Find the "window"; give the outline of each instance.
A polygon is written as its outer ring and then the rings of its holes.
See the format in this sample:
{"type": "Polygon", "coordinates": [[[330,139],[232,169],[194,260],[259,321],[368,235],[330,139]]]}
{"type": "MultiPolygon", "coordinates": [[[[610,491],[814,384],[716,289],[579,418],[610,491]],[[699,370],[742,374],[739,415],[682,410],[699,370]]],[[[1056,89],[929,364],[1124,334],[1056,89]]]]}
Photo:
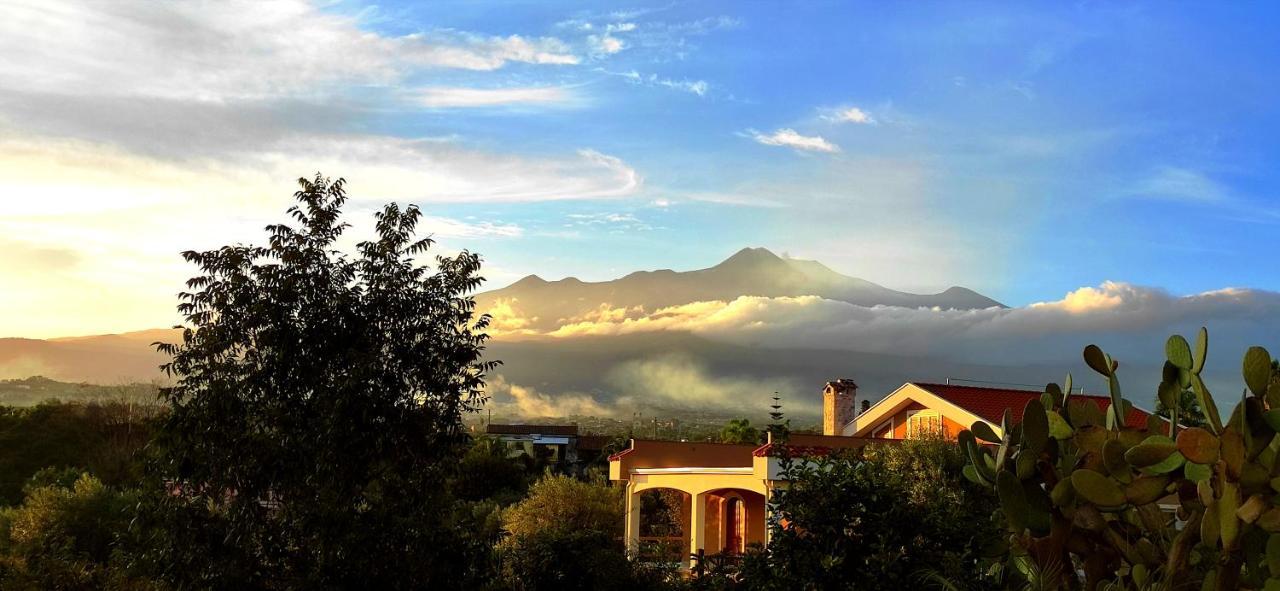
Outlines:
{"type": "Polygon", "coordinates": [[[943,435],[943,421],[941,416],[937,411],[925,410],[921,410],[911,415],[908,420],[907,431],[907,437],[918,437],[928,435],[943,435]]]}

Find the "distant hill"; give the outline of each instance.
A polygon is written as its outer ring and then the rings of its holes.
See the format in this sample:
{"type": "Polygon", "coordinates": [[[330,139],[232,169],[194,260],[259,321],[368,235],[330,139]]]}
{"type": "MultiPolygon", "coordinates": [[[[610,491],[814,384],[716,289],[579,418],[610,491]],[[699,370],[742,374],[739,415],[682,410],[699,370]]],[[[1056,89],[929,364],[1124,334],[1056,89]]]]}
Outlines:
{"type": "Polygon", "coordinates": [[[0,379],[13,379],[42,376],[67,382],[89,382],[99,384],[120,384],[163,380],[158,366],[166,360],[149,345],[156,341],[176,341],[178,337],[176,330],[154,329],[128,333],[52,339],[0,338],[0,379]]]}
{"type": "Polygon", "coordinates": [[[642,307],[647,311],[699,301],[718,300],[729,301],[741,296],[784,297],[812,295],[862,306],[936,307],[946,309],[975,309],[1003,307],[1001,303],[966,288],[956,286],[936,294],[915,294],[893,290],[863,279],[845,276],[816,261],[783,258],[764,248],[745,248],[713,267],[685,272],[665,270],[635,272],[615,280],[600,282],[584,282],[572,277],[549,282],[535,275],[528,276],[505,288],[479,294],[476,299],[479,311],[489,311],[501,302],[513,303],[521,315],[531,321],[530,328],[551,329],[570,319],[592,313],[604,305],[614,308],[642,307]]]}

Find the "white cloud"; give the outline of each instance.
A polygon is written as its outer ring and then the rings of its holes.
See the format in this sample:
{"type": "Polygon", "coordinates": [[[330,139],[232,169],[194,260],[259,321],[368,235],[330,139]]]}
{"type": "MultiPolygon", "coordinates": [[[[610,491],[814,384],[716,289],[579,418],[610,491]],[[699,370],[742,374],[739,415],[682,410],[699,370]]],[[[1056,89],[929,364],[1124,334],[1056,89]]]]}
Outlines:
{"type": "Polygon", "coordinates": [[[730,205],[771,208],[778,208],[787,207],[786,203],[773,198],[746,193],[724,192],[693,192],[682,194],[684,198],[694,201],[730,205]]]}
{"type": "Polygon", "coordinates": [[[869,113],[857,107],[846,107],[848,108],[837,109],[823,115],[822,118],[832,122],[843,123],[866,124],[873,124],[876,122],[869,113]]]}
{"type": "Polygon", "coordinates": [[[829,153],[840,152],[840,147],[819,136],[805,136],[790,128],[781,128],[771,134],[767,134],[750,128],[745,132],[747,136],[759,143],[765,145],[787,147],[797,150],[829,153]]]}
{"type": "MultiPolygon", "coordinates": [[[[762,414],[768,411],[769,398],[762,394],[775,391],[797,391],[796,385],[785,379],[761,379],[738,377],[716,376],[696,360],[684,355],[671,354],[652,358],[627,361],[612,368],[604,378],[609,389],[617,394],[617,406],[623,408],[655,406],[666,409],[688,409],[702,412],[731,410],[738,413],[762,414]]],[[[816,411],[816,404],[804,400],[796,401],[788,400],[788,413],[804,414],[816,411]]]]}
{"type": "Polygon", "coordinates": [[[1227,197],[1227,190],[1220,184],[1198,171],[1178,167],[1166,166],[1157,169],[1136,184],[1130,192],[1134,196],[1182,201],[1211,203],[1224,201],[1227,197]]]}
{"type": "MultiPolygon", "coordinates": [[[[36,336],[113,332],[173,324],[173,295],[192,271],[176,254],[186,249],[203,249],[240,241],[261,241],[261,227],[280,219],[296,187],[291,180],[318,171],[347,178],[351,199],[348,210],[356,223],[368,223],[370,211],[389,201],[421,204],[429,215],[432,202],[502,202],[621,197],[635,193],[643,181],[637,172],[617,157],[586,149],[564,157],[529,158],[480,152],[445,143],[373,136],[287,135],[229,159],[196,158],[179,162],[143,156],[100,143],[8,136],[0,140],[0,194],[5,194],[0,236],[21,236],[37,242],[40,255],[78,263],[57,273],[38,273],[23,281],[23,290],[0,290],[0,309],[7,310],[3,327],[10,334],[36,336]],[[84,312],[111,308],[110,316],[84,312]]],[[[424,220],[423,230],[444,237],[472,239],[513,237],[524,233],[516,224],[433,217],[424,220]]]]}
{"type": "Polygon", "coordinates": [[[586,416],[604,417],[613,415],[612,409],[605,407],[588,394],[576,393],[558,393],[554,396],[550,396],[535,389],[510,382],[502,375],[498,374],[490,377],[486,385],[486,393],[491,399],[487,406],[499,414],[512,415],[530,419],[535,418],[586,416]]]}
{"type": "Polygon", "coordinates": [[[606,55],[615,54],[626,48],[626,44],[622,40],[610,35],[602,36],[590,36],[588,40],[592,45],[594,53],[606,55]]]}
{"type": "Polygon", "coordinates": [[[577,98],[564,87],[535,87],[486,89],[451,87],[431,87],[418,90],[419,104],[433,108],[463,108],[520,105],[562,105],[574,102],[577,98]]]}
{"type": "Polygon", "coordinates": [[[524,232],[523,228],[515,224],[467,221],[450,218],[434,216],[425,216],[419,225],[424,231],[432,234],[437,237],[462,237],[466,238],[485,237],[493,237],[512,238],[522,236],[524,232]]]}
{"type": "Polygon", "coordinates": [[[704,80],[677,80],[660,77],[656,74],[644,75],[635,70],[616,72],[598,68],[597,71],[613,76],[621,77],[634,84],[657,87],[663,87],[691,93],[704,98],[711,89],[711,85],[704,80]]]}
{"type": "Polygon", "coordinates": [[[860,306],[813,296],[783,297],[742,296],[730,301],[703,301],[654,310],[604,308],[584,317],[565,320],[558,327],[542,332],[543,336],[557,339],[664,332],[687,332],[706,338],[741,345],[775,348],[833,349],[997,365],[1061,363],[1077,359],[1083,345],[1094,342],[1132,362],[1160,363],[1164,339],[1171,333],[1193,334],[1200,325],[1208,326],[1221,359],[1228,365],[1250,344],[1274,345],[1274,335],[1280,333],[1280,292],[1229,288],[1179,297],[1159,289],[1115,282],[1074,290],[1059,300],[1036,303],[1025,307],[964,310],[860,306]]]}
{"type": "Polygon", "coordinates": [[[485,36],[453,31],[424,32],[401,36],[388,36],[364,30],[359,18],[321,11],[311,3],[295,0],[275,2],[164,2],[130,5],[107,2],[53,1],[7,7],[0,28],[0,87],[21,88],[26,92],[105,96],[140,96],[209,101],[297,96],[327,96],[355,84],[378,86],[393,85],[415,70],[427,68],[494,70],[512,62],[571,65],[579,61],[564,42],[551,38],[485,36]]]}

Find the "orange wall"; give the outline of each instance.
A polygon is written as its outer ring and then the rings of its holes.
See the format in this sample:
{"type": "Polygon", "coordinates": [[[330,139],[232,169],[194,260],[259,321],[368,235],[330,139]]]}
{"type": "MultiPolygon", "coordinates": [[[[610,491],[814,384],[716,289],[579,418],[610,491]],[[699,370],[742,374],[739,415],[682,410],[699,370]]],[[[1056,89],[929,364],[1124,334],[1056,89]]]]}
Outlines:
{"type": "Polygon", "coordinates": [[[720,494],[712,493],[706,497],[706,528],[704,536],[705,551],[709,554],[722,552],[726,543],[723,518],[726,509],[728,496],[735,492],[743,499],[746,521],[746,545],[765,542],[767,524],[766,519],[766,504],[763,496],[749,491],[724,491],[720,494]]]}

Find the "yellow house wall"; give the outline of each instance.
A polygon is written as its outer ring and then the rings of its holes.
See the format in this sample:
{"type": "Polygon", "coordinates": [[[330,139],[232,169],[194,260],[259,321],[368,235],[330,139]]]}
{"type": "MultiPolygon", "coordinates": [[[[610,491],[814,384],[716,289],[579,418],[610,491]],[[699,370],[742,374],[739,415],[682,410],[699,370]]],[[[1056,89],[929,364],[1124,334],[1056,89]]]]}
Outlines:
{"type": "MultiPolygon", "coordinates": [[[[942,417],[946,437],[953,440],[962,430],[970,428],[972,423],[982,419],[938,396],[913,384],[908,383],[892,393],[883,401],[848,425],[845,430],[845,435],[868,437],[875,435],[882,437],[879,430],[887,422],[892,420],[892,429],[887,436],[897,439],[907,438],[907,420],[912,412],[926,409],[938,412],[942,417]],[[882,411],[878,411],[876,406],[889,406],[882,411]]],[[[992,427],[999,433],[998,425],[992,427]]]]}

